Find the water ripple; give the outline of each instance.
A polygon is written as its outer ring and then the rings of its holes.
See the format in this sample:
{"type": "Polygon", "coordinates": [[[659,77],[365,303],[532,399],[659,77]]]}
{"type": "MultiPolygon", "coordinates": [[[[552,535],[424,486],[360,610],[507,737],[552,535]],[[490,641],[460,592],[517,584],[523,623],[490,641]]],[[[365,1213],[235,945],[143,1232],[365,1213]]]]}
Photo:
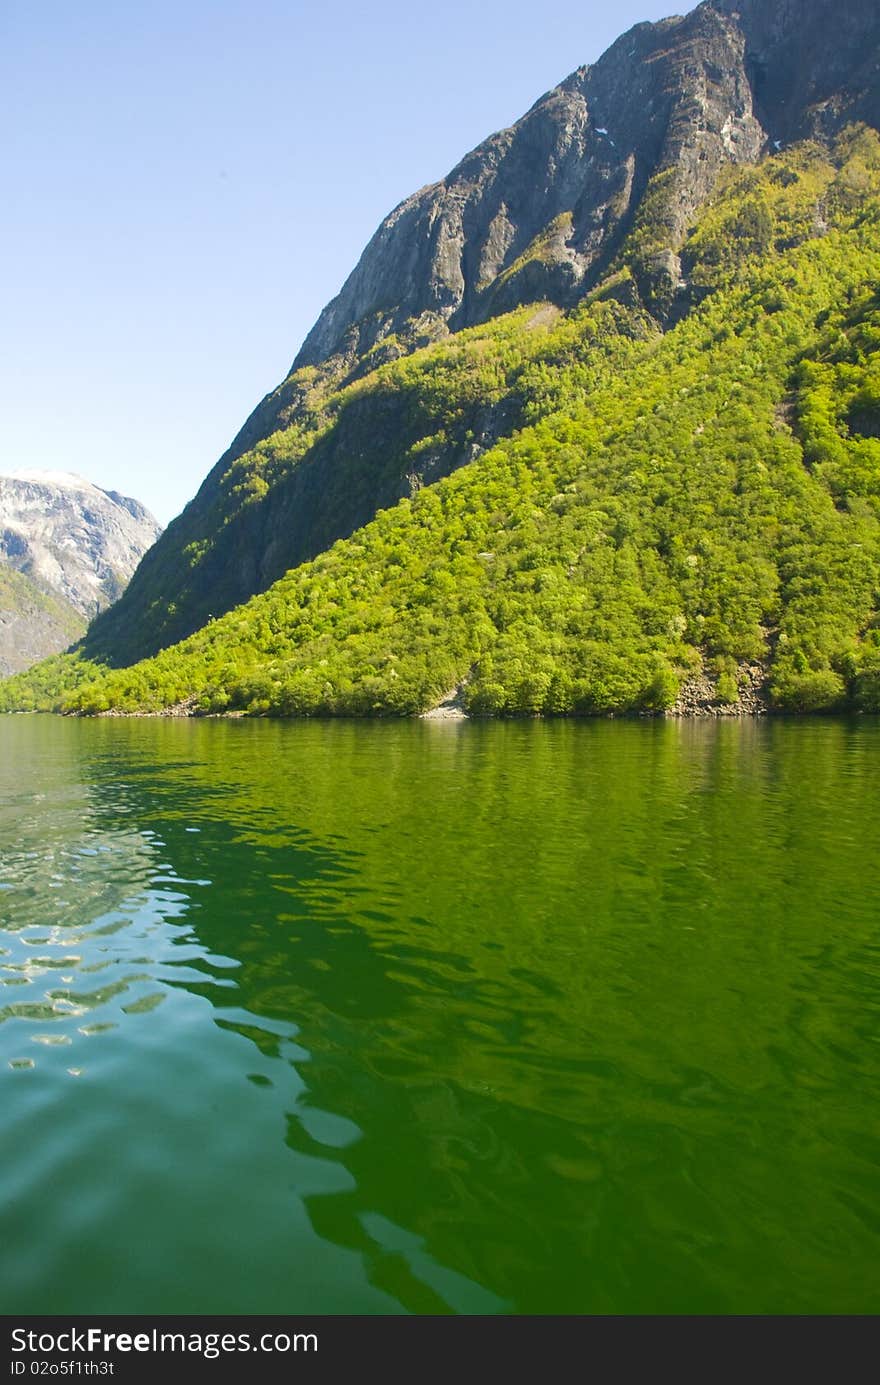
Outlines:
{"type": "Polygon", "coordinates": [[[5,1085],[2,1246],[16,1247],[1,1284],[8,1311],[105,1312],[875,1312],[880,1225],[879,1052],[880,888],[866,866],[880,831],[880,728],[867,721],[735,727],[475,725],[437,736],[430,726],[89,723],[5,718],[0,738],[0,1071],[5,1085]]]}

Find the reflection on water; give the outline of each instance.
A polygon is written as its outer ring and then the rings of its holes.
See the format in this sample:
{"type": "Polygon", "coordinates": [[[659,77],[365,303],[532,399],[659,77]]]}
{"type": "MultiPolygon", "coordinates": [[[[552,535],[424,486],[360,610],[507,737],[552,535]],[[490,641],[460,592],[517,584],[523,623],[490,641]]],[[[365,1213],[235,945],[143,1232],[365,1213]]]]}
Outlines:
{"type": "Polygon", "coordinates": [[[880,827],[878,723],[392,725],[71,721],[0,718],[0,1058],[4,1116],[0,1306],[6,1312],[796,1312],[876,1311],[880,1213],[877,1033],[880,889],[870,867],[880,827]]]}

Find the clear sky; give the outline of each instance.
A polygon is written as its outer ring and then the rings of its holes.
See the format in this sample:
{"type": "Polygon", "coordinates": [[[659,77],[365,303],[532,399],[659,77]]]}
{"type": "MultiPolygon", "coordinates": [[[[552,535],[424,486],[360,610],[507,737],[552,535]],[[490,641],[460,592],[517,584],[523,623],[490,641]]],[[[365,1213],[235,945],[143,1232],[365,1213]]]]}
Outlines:
{"type": "Polygon", "coordinates": [[[413,190],[444,175],[474,144],[519,117],[544,91],[602,51],[631,24],[675,11],[675,4],[626,0],[612,6],[575,0],[467,0],[310,3],[282,0],[0,0],[0,170],[4,203],[0,224],[0,472],[32,467],[71,470],[144,501],[164,524],[186,503],[260,398],[281,380],[321,307],[337,292],[381,218],[413,190]]]}

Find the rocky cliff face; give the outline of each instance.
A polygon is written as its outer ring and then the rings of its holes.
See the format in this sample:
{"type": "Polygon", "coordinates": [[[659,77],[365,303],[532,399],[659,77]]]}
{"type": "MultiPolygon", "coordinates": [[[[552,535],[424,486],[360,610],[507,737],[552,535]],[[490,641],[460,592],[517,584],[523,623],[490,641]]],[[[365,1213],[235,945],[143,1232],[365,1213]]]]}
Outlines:
{"type": "Polygon", "coordinates": [[[546,300],[566,308],[596,285],[614,261],[639,216],[645,191],[658,172],[669,174],[663,213],[666,249],[636,268],[639,285],[649,302],[655,276],[676,282],[674,247],[708,195],[722,165],[754,162],[762,154],[804,137],[829,138],[853,120],[880,127],[880,10],[871,0],[707,0],[686,16],[638,25],[620,38],[593,66],[579,68],[541,99],[520,121],[477,146],[442,182],[426,187],[399,205],[379,227],[341,291],[324,309],[293,362],[287,386],[268,395],[251,415],[218,465],[219,472],[263,437],[293,421],[303,397],[295,376],[306,365],[343,378],[524,303],[546,300]]]}
{"type": "Polygon", "coordinates": [[[827,138],[849,122],[861,121],[876,127],[880,124],[880,11],[873,0],[708,0],[715,10],[737,25],[744,37],[745,70],[752,90],[755,113],[773,144],[807,137],[827,138]]]}
{"type": "MultiPolygon", "coordinates": [[[[407,199],[384,220],[337,297],[325,308],[293,363],[290,376],[257,407],[191,503],[145,562],[122,604],[97,624],[95,649],[112,660],[123,636],[129,655],[152,652],[268,586],[286,571],[364,524],[380,509],[463,464],[518,422],[513,414],[467,419],[469,452],[456,442],[437,455],[429,448],[430,468],[395,469],[404,421],[383,412],[381,390],[351,407],[330,432],[267,483],[255,463],[254,502],[234,510],[232,498],[247,484],[248,453],[270,435],[313,426],[316,385],[337,387],[425,344],[524,304],[542,302],[568,309],[624,262],[631,275],[625,290],[664,327],[689,307],[677,250],[725,166],[749,164],[799,138],[829,139],[854,120],[880,126],[880,14],[875,0],[707,0],[685,17],[638,25],[615,43],[594,66],[579,68],[510,128],[487,139],[442,180],[407,199]],[[132,629],[148,631],[135,651],[132,629]],[[196,572],[186,554],[203,554],[196,572]]],[[[438,430],[436,421],[424,419],[425,440],[438,430]]]]}
{"type": "Polygon", "coordinates": [[[442,182],[424,189],[397,207],[379,228],[338,297],[324,310],[293,365],[318,364],[337,354],[349,362],[394,335],[406,346],[476,322],[523,302],[546,298],[565,306],[593,284],[610,263],[634,217],[650,177],[665,168],[680,175],[671,240],[685,226],[708,193],[722,164],[752,162],[768,147],[816,133],[828,136],[853,118],[876,124],[880,116],[880,12],[872,0],[709,0],[686,17],[639,25],[617,41],[594,66],[581,68],[543,98],[513,127],[493,136],[464,159],[442,182]]]}
{"type": "Polygon", "coordinates": [[[162,529],[139,502],[101,489],[72,474],[34,471],[0,477],[0,672],[10,673],[68,645],[92,617],[120,596],[145,551],[153,544],[162,529]]]}

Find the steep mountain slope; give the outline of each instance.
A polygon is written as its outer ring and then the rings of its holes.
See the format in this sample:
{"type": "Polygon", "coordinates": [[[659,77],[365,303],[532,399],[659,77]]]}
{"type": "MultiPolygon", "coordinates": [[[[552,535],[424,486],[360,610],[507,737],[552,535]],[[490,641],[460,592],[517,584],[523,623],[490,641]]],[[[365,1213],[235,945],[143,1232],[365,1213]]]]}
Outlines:
{"type": "Polygon", "coordinates": [[[88,619],[120,596],[141,558],[162,530],[139,502],[99,489],[82,478],[66,472],[22,472],[0,477],[0,672],[19,670],[47,654],[66,647],[85,630],[88,619]]]}
{"type": "Polygon", "coordinates": [[[865,128],[845,132],[830,154],[808,143],[726,176],[681,247],[682,264],[701,302],[665,333],[642,307],[620,303],[621,274],[567,315],[529,307],[390,364],[341,392],[437,399],[452,417],[458,400],[516,391],[526,423],[463,468],[380,514],[364,528],[182,643],[130,668],[107,672],[80,652],[0,688],[7,705],[50,705],[88,712],[122,709],[352,714],[412,713],[434,705],[454,688],[472,713],[596,713],[702,707],[748,711],[764,703],[798,712],[848,705],[880,710],[880,137],[865,128]]]}
{"type": "Polygon", "coordinates": [[[86,619],[61,596],[50,592],[24,573],[4,563],[0,563],[0,677],[21,671],[52,654],[67,648],[86,631],[86,619]]]}
{"type": "Polygon", "coordinates": [[[460,331],[537,300],[568,311],[617,271],[627,270],[619,295],[667,328],[693,308],[703,290],[688,279],[678,251],[723,169],[752,163],[775,148],[809,136],[830,140],[854,119],[880,125],[880,20],[874,0],[760,0],[708,0],[684,18],[635,26],[592,67],[580,68],[511,128],[489,138],[442,181],[407,200],[384,221],[339,295],[322,313],[281,386],[261,402],[193,500],[144,562],[123,601],[95,623],[86,643],[90,655],[121,664],[158,650],[240,603],[370,520],[376,512],[464,465],[524,422],[526,399],[510,380],[489,399],[475,390],[448,413],[436,397],[378,386],[376,369],[433,342],[453,342],[460,331]]]}
{"type": "Polygon", "coordinates": [[[460,163],[444,182],[422,190],[395,210],[382,224],[337,298],[322,313],[292,367],[318,365],[337,355],[351,362],[395,333],[408,345],[424,335],[477,323],[515,305],[545,298],[564,304],[574,301],[606,271],[654,173],[674,171],[675,197],[669,199],[669,245],[681,236],[725,163],[751,163],[775,141],[793,142],[820,132],[831,136],[851,120],[880,124],[880,85],[877,80],[880,21],[876,6],[859,0],[834,5],[827,1],[711,0],[684,18],[637,26],[615,43],[594,66],[581,68],[545,97],[515,126],[492,137],[460,163]]]}

